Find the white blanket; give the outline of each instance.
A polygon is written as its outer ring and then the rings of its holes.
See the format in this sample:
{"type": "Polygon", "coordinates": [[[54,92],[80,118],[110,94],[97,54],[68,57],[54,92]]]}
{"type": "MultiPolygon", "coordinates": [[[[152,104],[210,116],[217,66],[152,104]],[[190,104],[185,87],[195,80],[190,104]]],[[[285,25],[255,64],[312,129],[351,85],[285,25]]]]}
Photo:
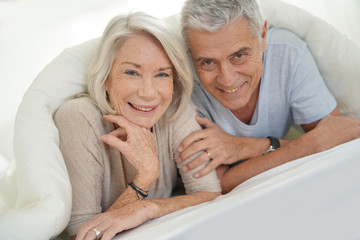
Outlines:
{"type": "Polygon", "coordinates": [[[216,239],[264,239],[291,240],[318,239],[335,240],[360,239],[360,232],[359,228],[360,218],[360,139],[336,147],[327,151],[299,159],[270,170],[248,180],[240,185],[230,193],[219,197],[213,201],[179,211],[142,225],[135,229],[116,235],[115,240],[126,239],[216,239]]]}
{"type": "MultiPolygon", "coordinates": [[[[328,152],[318,158],[296,161],[266,172],[248,181],[228,195],[221,197],[210,204],[206,204],[178,212],[155,221],[122,235],[131,237],[147,239],[157,236],[165,238],[196,238],[205,233],[213,239],[228,234],[233,238],[250,239],[257,236],[271,236],[266,238],[280,238],[293,239],[299,236],[316,239],[324,233],[325,226],[329,226],[333,237],[339,239],[354,239],[354,224],[360,222],[351,218],[359,215],[359,181],[355,173],[359,172],[359,141],[355,141],[328,152]],[[341,232],[345,238],[338,237],[341,232]],[[234,236],[234,230],[239,230],[234,236]]],[[[41,72],[25,94],[17,114],[14,139],[15,155],[17,166],[16,171],[12,178],[0,178],[0,239],[48,239],[57,236],[67,225],[71,209],[71,188],[65,165],[58,147],[58,132],[52,120],[52,115],[59,105],[79,91],[87,90],[84,78],[91,53],[94,48],[94,42],[88,42],[67,50],[52,62],[41,72]]],[[[342,113],[360,115],[360,80],[360,48],[328,24],[294,7],[275,0],[263,0],[264,12],[271,26],[283,27],[295,32],[306,41],[316,60],[328,86],[339,102],[342,113]]],[[[2,162],[7,162],[7,154],[0,154],[0,174],[2,162]]],[[[0,143],[1,150],[12,146],[5,140],[7,144],[0,143]]],[[[8,89],[4,88],[6,92],[2,96],[5,104],[8,94],[8,89]]],[[[33,60],[38,56],[32,55],[33,60]]]]}

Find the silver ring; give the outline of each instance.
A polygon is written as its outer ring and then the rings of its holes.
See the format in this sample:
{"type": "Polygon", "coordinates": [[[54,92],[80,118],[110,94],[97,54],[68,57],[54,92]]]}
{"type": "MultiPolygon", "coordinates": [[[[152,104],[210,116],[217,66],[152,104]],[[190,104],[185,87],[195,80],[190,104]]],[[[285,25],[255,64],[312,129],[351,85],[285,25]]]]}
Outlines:
{"type": "Polygon", "coordinates": [[[96,235],[96,240],[97,240],[101,239],[102,235],[100,231],[98,229],[94,228],[92,229],[96,235]]]}
{"type": "Polygon", "coordinates": [[[212,159],[211,154],[208,152],[206,152],[209,158],[209,160],[212,159]]]}

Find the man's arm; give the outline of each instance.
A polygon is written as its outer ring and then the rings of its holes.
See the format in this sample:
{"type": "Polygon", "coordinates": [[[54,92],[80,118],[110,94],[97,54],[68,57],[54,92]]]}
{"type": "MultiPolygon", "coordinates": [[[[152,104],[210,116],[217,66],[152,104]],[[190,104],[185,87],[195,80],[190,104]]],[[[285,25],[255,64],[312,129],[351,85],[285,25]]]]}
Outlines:
{"type": "MultiPolygon", "coordinates": [[[[251,157],[246,161],[231,168],[223,168],[218,169],[219,176],[221,181],[223,192],[227,193],[239,184],[252,177],[260,173],[289,161],[329,149],[340,144],[360,137],[360,120],[353,116],[345,117],[338,116],[339,112],[336,108],[332,114],[336,115],[335,117],[330,114],[320,121],[312,124],[303,126],[306,133],[297,139],[289,140],[281,140],[281,147],[275,151],[265,155],[261,155],[269,146],[269,140],[264,138],[257,141],[253,141],[254,149],[262,149],[258,155],[251,157]]],[[[199,177],[216,168],[222,164],[229,164],[237,161],[235,161],[223,158],[212,161],[203,169],[198,172],[199,177]]],[[[232,136],[233,140],[231,143],[222,141],[221,137],[216,139],[218,146],[223,145],[230,145],[236,142],[236,137],[232,136]]],[[[195,150],[194,143],[199,146],[201,142],[207,142],[207,137],[202,136],[201,140],[194,142],[187,147],[188,149],[192,146],[195,150]]],[[[228,155],[237,156],[242,148],[234,148],[231,152],[225,153],[228,155]]],[[[193,169],[196,165],[195,159],[194,161],[186,165],[187,169],[193,169]]],[[[218,127],[211,130],[216,131],[218,133],[211,136],[221,136],[221,129],[218,127]]],[[[242,138],[237,138],[241,140],[242,138]]]]}

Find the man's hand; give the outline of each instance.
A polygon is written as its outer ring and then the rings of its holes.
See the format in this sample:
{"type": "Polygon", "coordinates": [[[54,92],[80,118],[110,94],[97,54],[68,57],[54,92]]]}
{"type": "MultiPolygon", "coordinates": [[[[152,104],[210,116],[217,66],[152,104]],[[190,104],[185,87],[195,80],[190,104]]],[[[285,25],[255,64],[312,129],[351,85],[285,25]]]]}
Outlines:
{"type": "Polygon", "coordinates": [[[176,162],[180,163],[196,153],[203,151],[206,151],[183,167],[184,172],[198,167],[211,159],[211,161],[203,169],[195,173],[194,177],[200,177],[207,174],[222,164],[231,164],[241,160],[248,159],[262,154],[269,146],[269,140],[265,138],[260,139],[254,138],[242,138],[234,136],[225,132],[217,125],[205,117],[196,116],[196,121],[206,129],[196,131],[190,134],[183,140],[178,149],[180,155],[176,162]]]}

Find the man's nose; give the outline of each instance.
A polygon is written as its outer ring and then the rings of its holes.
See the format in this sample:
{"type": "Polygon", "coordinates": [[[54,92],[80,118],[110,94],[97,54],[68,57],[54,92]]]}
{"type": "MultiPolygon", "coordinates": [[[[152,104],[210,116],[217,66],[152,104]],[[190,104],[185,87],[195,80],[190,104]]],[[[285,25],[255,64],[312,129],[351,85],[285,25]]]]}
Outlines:
{"type": "Polygon", "coordinates": [[[220,71],[218,77],[218,81],[224,86],[232,86],[234,82],[236,79],[236,71],[234,70],[234,66],[228,61],[224,61],[220,66],[220,71]]]}

